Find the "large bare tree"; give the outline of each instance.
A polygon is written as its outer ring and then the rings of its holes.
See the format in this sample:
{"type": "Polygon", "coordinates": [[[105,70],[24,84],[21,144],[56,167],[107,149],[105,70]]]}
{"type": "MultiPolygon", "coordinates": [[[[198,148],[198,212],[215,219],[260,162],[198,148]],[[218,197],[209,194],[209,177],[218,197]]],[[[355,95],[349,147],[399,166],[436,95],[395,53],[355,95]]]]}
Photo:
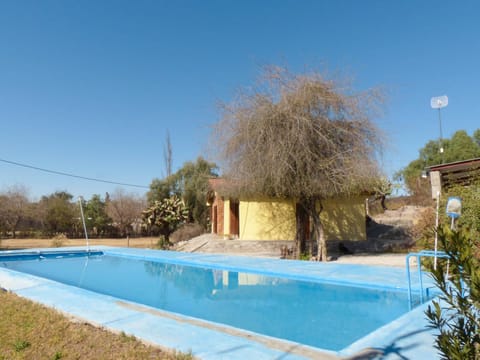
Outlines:
{"type": "Polygon", "coordinates": [[[21,221],[27,217],[28,207],[29,207],[28,190],[23,185],[16,185],[7,189],[7,190],[0,194],[0,222],[6,230],[12,233],[13,238],[15,238],[17,229],[21,221]]]}
{"type": "Polygon", "coordinates": [[[119,229],[122,236],[128,236],[133,224],[142,220],[142,211],[146,206],[146,202],[144,198],[124,191],[123,189],[116,189],[113,194],[109,195],[109,199],[106,202],[106,211],[108,215],[119,229]]]}
{"type": "Polygon", "coordinates": [[[230,186],[226,191],[235,196],[246,196],[265,195],[275,198],[290,198],[296,201],[297,228],[296,233],[297,255],[305,251],[305,220],[310,218],[312,222],[312,235],[317,244],[317,259],[326,260],[326,243],[320,215],[325,199],[356,194],[369,189],[372,183],[378,180],[377,160],[382,143],[380,133],[372,120],[381,103],[381,91],[354,92],[349,85],[326,79],[319,73],[293,74],[284,68],[268,67],[264,71],[258,84],[249,90],[241,91],[233,101],[221,104],[221,118],[214,128],[213,139],[221,158],[221,166],[230,186]]]}

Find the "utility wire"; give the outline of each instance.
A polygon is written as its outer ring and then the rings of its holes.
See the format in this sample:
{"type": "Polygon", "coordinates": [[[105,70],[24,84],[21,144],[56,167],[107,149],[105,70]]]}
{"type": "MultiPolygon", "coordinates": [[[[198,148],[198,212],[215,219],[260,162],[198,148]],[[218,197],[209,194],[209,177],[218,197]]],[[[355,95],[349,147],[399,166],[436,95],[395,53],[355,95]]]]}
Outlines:
{"type": "Polygon", "coordinates": [[[124,183],[112,181],[89,177],[81,176],[64,172],[56,171],[42,168],[26,164],[24,164],[8,160],[2,159],[0,157],[0,162],[2,162],[18,166],[32,169],[49,173],[59,175],[87,180],[92,181],[105,183],[126,186],[130,187],[145,188],[150,188],[148,186],[133,184],[124,183]]]}

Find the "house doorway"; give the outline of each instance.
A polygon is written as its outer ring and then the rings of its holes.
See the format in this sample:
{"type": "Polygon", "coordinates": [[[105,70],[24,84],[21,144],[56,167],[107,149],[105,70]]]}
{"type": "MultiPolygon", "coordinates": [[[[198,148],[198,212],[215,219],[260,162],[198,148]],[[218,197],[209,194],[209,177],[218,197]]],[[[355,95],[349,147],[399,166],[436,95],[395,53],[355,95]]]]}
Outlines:
{"type": "Polygon", "coordinates": [[[239,201],[237,200],[231,200],[230,203],[230,235],[234,236],[239,237],[239,201]]]}
{"type": "Polygon", "coordinates": [[[212,232],[216,234],[218,234],[218,210],[217,205],[214,205],[212,211],[212,232]]]}

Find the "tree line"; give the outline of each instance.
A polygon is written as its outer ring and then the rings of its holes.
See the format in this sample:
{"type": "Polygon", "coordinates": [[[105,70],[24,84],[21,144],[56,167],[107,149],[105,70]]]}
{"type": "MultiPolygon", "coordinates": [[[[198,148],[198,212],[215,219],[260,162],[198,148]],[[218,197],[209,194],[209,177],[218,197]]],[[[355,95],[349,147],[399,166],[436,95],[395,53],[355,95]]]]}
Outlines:
{"type": "Polygon", "coordinates": [[[208,178],[217,176],[216,165],[200,157],[194,162],[186,162],[181,169],[163,179],[154,179],[146,196],[141,196],[118,189],[111,194],[107,193],[103,196],[95,194],[89,199],[78,199],[65,190],[42,196],[39,201],[31,201],[28,197],[28,190],[23,186],[16,185],[0,192],[0,237],[24,237],[48,238],[62,233],[70,238],[84,237],[84,233],[80,210],[81,203],[89,237],[110,238],[133,236],[153,236],[162,234],[167,236],[179,226],[186,222],[198,223],[206,230],[209,223],[209,210],[206,204],[206,196],[208,189],[208,178]],[[182,208],[183,217],[171,217],[170,213],[164,212],[161,220],[168,224],[168,231],[149,221],[153,209],[161,203],[168,205],[167,210],[171,210],[171,204],[182,208]],[[173,197],[178,201],[172,201],[173,197]]]}
{"type": "Polygon", "coordinates": [[[111,194],[107,193],[103,197],[98,194],[93,195],[89,200],[76,200],[73,195],[66,191],[58,191],[51,194],[42,196],[39,201],[29,201],[26,190],[23,186],[14,186],[0,194],[0,236],[4,238],[31,237],[48,238],[59,234],[63,234],[70,238],[84,237],[80,208],[80,203],[82,204],[89,237],[121,237],[130,233],[135,234],[141,234],[141,228],[135,226],[141,217],[141,212],[145,207],[145,199],[133,194],[129,194],[120,189],[111,194]]]}

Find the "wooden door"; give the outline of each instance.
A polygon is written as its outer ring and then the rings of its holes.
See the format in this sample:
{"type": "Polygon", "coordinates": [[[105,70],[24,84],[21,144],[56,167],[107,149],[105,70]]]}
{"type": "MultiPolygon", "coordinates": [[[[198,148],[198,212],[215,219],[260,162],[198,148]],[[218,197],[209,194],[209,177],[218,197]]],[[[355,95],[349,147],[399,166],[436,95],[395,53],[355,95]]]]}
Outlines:
{"type": "Polygon", "coordinates": [[[233,235],[239,236],[239,202],[234,200],[230,200],[230,234],[233,235]]]}

